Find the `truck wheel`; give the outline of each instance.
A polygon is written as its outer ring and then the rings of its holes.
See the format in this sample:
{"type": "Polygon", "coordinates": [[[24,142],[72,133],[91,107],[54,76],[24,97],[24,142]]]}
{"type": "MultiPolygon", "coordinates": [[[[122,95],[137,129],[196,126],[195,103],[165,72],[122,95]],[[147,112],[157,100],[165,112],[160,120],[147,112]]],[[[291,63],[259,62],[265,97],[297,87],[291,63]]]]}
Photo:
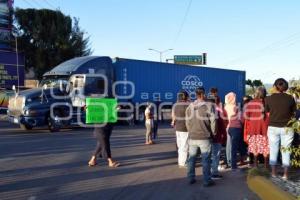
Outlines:
{"type": "Polygon", "coordinates": [[[32,130],[33,127],[29,125],[20,124],[20,128],[23,130],[32,130]]]}
{"type": "Polygon", "coordinates": [[[48,128],[50,132],[58,132],[60,130],[61,126],[61,122],[58,120],[56,119],[60,117],[58,113],[59,112],[54,112],[54,116],[53,116],[54,118],[51,117],[49,113],[48,120],[48,128]]]}

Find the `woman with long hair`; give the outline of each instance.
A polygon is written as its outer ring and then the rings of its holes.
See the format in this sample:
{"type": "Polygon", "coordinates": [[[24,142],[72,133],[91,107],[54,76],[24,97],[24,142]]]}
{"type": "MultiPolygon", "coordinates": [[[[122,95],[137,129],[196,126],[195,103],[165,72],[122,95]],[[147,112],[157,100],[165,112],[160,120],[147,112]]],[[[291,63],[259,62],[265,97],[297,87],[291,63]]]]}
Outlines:
{"type": "Polygon", "coordinates": [[[243,132],[242,134],[242,129],[243,121],[241,113],[237,105],[236,98],[236,94],[232,92],[229,92],[225,97],[225,107],[224,107],[228,121],[227,130],[228,135],[227,135],[226,156],[228,164],[231,164],[231,169],[235,170],[236,168],[237,170],[237,155],[238,151],[241,151],[242,138],[243,132]]]}

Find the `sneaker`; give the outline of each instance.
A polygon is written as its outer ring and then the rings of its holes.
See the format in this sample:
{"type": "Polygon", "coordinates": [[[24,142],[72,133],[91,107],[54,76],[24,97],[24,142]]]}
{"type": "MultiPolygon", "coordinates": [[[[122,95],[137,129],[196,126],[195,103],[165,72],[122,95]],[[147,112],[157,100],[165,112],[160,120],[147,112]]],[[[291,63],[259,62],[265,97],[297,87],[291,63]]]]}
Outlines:
{"type": "Polygon", "coordinates": [[[221,179],[224,177],[222,175],[216,174],[217,175],[213,175],[210,177],[214,180],[221,179]]]}
{"type": "Polygon", "coordinates": [[[212,181],[206,182],[208,183],[203,183],[203,186],[206,187],[210,187],[216,184],[215,183],[215,182],[211,180],[212,181]]]}
{"type": "Polygon", "coordinates": [[[189,184],[191,185],[197,182],[196,181],[195,179],[191,179],[190,181],[189,179],[189,184]]]}
{"type": "Polygon", "coordinates": [[[220,165],[218,167],[219,172],[220,171],[225,171],[226,170],[226,166],[220,165]]]}

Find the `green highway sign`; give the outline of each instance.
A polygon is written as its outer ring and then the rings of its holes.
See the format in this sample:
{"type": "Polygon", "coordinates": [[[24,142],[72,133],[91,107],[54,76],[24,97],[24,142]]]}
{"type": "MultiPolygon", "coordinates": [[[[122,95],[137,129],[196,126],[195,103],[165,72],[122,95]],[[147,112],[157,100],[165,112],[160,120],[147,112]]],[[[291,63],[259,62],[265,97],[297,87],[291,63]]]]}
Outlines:
{"type": "Polygon", "coordinates": [[[113,123],[117,122],[117,100],[115,99],[101,98],[86,98],[86,123],[89,124],[111,123],[113,123]]]}
{"type": "Polygon", "coordinates": [[[179,64],[196,65],[203,65],[204,63],[203,59],[203,55],[175,55],[174,58],[174,62],[175,64],[179,64]]]}

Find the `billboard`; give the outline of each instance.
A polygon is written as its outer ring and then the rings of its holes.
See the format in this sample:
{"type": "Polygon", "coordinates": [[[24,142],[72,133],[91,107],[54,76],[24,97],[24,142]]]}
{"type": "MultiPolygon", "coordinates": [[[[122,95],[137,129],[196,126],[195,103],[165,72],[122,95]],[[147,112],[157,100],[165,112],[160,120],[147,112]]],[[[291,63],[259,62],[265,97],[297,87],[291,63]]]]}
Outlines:
{"type": "Polygon", "coordinates": [[[17,56],[15,51],[6,51],[0,50],[0,88],[11,88],[13,84],[14,85],[17,85],[24,86],[24,57],[23,53],[18,53],[18,66],[17,63],[17,56]]]}
{"type": "Polygon", "coordinates": [[[0,0],[0,28],[3,29],[11,29],[12,19],[12,13],[11,15],[12,5],[13,1],[11,0],[0,0]]]}
{"type": "Polygon", "coordinates": [[[6,49],[10,48],[9,44],[11,40],[12,21],[12,12],[13,0],[0,0],[0,49],[6,49]]]}

